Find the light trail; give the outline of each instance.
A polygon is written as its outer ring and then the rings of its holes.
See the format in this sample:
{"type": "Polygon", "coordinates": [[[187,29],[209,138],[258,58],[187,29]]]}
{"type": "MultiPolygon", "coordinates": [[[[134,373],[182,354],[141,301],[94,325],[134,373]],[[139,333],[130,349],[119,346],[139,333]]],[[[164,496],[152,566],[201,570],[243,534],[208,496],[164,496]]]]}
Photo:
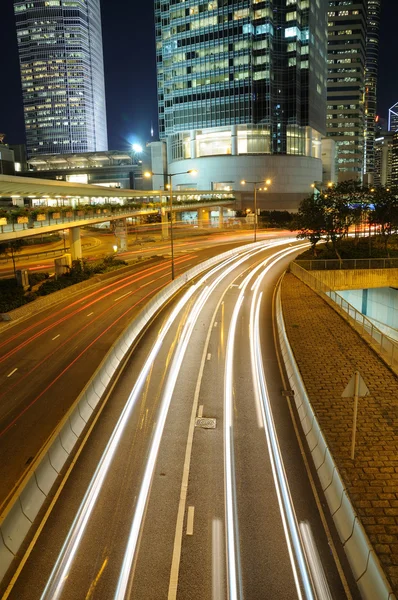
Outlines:
{"type": "Polygon", "coordinates": [[[231,257],[211,269],[194,285],[189,288],[178,302],[159,333],[158,337],[149,354],[133,388],[102,456],[82,502],[41,597],[41,600],[58,600],[61,596],[64,585],[69,576],[69,572],[105,479],[123,433],[131,415],[146,379],[167,334],[178,315],[200,286],[204,285],[208,279],[217,275],[213,282],[203,289],[191,310],[180,337],[170,369],[161,404],[160,411],[151,443],[149,454],[134,514],[115,597],[115,600],[125,598],[126,592],[139,538],[159,447],[168,410],[182,361],[192,332],[199,314],[207,300],[216,287],[230,272],[249,258],[268,248],[286,243],[282,240],[267,245],[260,244],[254,249],[244,250],[239,258],[231,257]]]}
{"type": "MultiPolygon", "coordinates": [[[[306,600],[325,599],[330,598],[327,583],[323,582],[317,584],[313,577],[313,569],[309,568],[309,561],[306,553],[306,549],[299,529],[292,500],[274,423],[264,371],[260,340],[260,326],[259,319],[262,295],[259,290],[262,281],[269,270],[282,256],[268,265],[258,277],[252,288],[253,294],[251,305],[250,321],[251,355],[253,379],[255,383],[256,393],[260,399],[265,431],[271,464],[280,511],[298,597],[303,599],[303,592],[306,600]],[[317,592],[314,592],[314,586],[317,592]]],[[[297,250],[296,249],[285,251],[285,256],[297,250]]],[[[321,580],[318,572],[318,582],[321,580]]]]}
{"type": "MultiPolygon", "coordinates": [[[[148,356],[102,456],[82,502],[40,600],[58,600],[61,596],[62,590],[86,527],[98,497],[105,478],[118,446],[119,442],[150,370],[167,333],[180,312],[195,292],[199,285],[203,284],[213,273],[225,268],[227,264],[233,262],[231,257],[210,270],[199,282],[188,289],[173,310],[162,328],[154,345],[148,356]]],[[[117,591],[118,595],[124,594],[136,548],[136,544],[146,502],[153,469],[159,443],[159,436],[163,428],[158,425],[165,418],[167,402],[163,402],[161,414],[154,436],[133,521],[117,591]]],[[[169,382],[164,395],[166,399],[174,387],[173,382],[169,382]]],[[[205,288],[200,297],[201,303],[209,288],[205,288]]],[[[181,351],[174,357],[177,362],[182,359],[181,351]]],[[[195,322],[190,317],[184,329],[195,322]]],[[[233,269],[231,265],[221,274],[223,275],[233,269]]],[[[188,341],[185,332],[181,339],[188,341]]]]}
{"type": "MultiPolygon", "coordinates": [[[[7,353],[0,357],[0,362],[5,360],[30,343],[51,329],[90,307],[94,304],[123,289],[128,286],[136,283],[147,277],[160,272],[165,271],[165,277],[168,273],[170,265],[170,260],[167,263],[153,266],[138,273],[134,273],[105,286],[88,294],[83,298],[84,306],[79,308],[44,327],[38,332],[7,353]],[[90,302],[86,302],[91,298],[93,298],[90,302]]],[[[79,299],[46,317],[34,323],[25,329],[9,337],[0,343],[0,347],[4,346],[27,333],[31,330],[40,326],[61,314],[82,303],[82,298],[79,299]]],[[[178,259],[178,265],[194,258],[190,256],[178,259]]]]}

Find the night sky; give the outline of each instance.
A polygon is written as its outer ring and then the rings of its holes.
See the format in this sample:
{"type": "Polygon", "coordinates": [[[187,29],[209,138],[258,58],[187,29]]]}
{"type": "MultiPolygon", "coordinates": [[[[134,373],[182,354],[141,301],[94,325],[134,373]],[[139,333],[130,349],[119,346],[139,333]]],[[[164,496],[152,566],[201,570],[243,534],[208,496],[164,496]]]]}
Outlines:
{"type": "MultiPolygon", "coordinates": [[[[153,0],[101,0],[104,53],[109,149],[125,149],[135,141],[145,144],[150,138],[151,120],[157,136],[157,105],[153,5],[153,0]]],[[[1,0],[2,50],[0,57],[0,70],[2,82],[0,94],[0,132],[6,133],[8,143],[24,143],[24,129],[20,79],[14,18],[12,0],[1,0]]],[[[382,18],[380,42],[378,114],[383,117],[387,117],[389,107],[398,101],[398,67],[395,60],[397,39],[398,4],[397,0],[382,0],[382,18]]]]}

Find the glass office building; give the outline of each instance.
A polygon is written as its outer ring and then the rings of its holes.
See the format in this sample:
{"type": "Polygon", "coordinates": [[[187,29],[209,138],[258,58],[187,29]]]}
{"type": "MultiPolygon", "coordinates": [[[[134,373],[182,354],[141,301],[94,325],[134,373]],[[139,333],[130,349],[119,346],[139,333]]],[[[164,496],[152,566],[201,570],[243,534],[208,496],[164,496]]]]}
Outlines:
{"type": "Polygon", "coordinates": [[[294,177],[294,169],[300,164],[310,180],[321,179],[321,137],[325,134],[326,112],[327,0],[216,0],[204,2],[200,0],[178,1],[155,0],[155,7],[159,121],[160,139],[167,140],[167,152],[170,173],[186,168],[186,161],[196,161],[199,172],[207,171],[208,177],[201,185],[236,188],[240,178],[270,176],[284,168],[294,177]],[[296,162],[300,158],[307,162],[296,162]]]}
{"type": "Polygon", "coordinates": [[[337,173],[339,181],[354,179],[362,180],[364,169],[365,114],[364,110],[367,10],[368,0],[329,0],[328,25],[328,52],[327,133],[336,141],[337,161],[337,173]]]}
{"type": "Polygon", "coordinates": [[[23,96],[24,114],[28,157],[38,154],[75,153],[107,150],[107,138],[100,0],[31,0],[14,2],[23,96]]]}
{"type": "Polygon", "coordinates": [[[366,51],[365,86],[365,145],[364,168],[364,174],[375,174],[375,152],[374,148],[375,142],[375,125],[377,102],[378,57],[379,53],[379,40],[380,18],[381,0],[368,0],[367,42],[366,51]]]}

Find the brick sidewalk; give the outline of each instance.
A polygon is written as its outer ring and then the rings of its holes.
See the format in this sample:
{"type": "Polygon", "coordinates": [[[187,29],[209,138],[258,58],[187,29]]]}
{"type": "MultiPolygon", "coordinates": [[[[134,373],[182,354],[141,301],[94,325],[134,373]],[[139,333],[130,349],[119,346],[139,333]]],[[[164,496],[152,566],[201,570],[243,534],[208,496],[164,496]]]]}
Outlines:
{"type": "Polygon", "coordinates": [[[314,292],[289,272],[284,278],[282,285],[282,304],[287,334],[313,407],[340,472],[346,484],[349,495],[395,592],[398,593],[398,379],[351,327],[314,292]],[[355,370],[359,370],[369,389],[370,396],[359,399],[355,461],[350,460],[353,407],[353,399],[340,397],[355,370]]]}

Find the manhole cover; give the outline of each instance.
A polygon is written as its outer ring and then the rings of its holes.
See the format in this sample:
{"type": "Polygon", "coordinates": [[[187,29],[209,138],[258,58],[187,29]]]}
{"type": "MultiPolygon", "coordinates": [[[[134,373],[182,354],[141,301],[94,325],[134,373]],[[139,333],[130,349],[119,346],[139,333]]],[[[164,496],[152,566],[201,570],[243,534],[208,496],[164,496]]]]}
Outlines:
{"type": "Polygon", "coordinates": [[[209,429],[215,429],[216,427],[216,419],[214,418],[206,418],[198,417],[200,418],[196,418],[195,425],[197,427],[199,427],[209,429]]]}

